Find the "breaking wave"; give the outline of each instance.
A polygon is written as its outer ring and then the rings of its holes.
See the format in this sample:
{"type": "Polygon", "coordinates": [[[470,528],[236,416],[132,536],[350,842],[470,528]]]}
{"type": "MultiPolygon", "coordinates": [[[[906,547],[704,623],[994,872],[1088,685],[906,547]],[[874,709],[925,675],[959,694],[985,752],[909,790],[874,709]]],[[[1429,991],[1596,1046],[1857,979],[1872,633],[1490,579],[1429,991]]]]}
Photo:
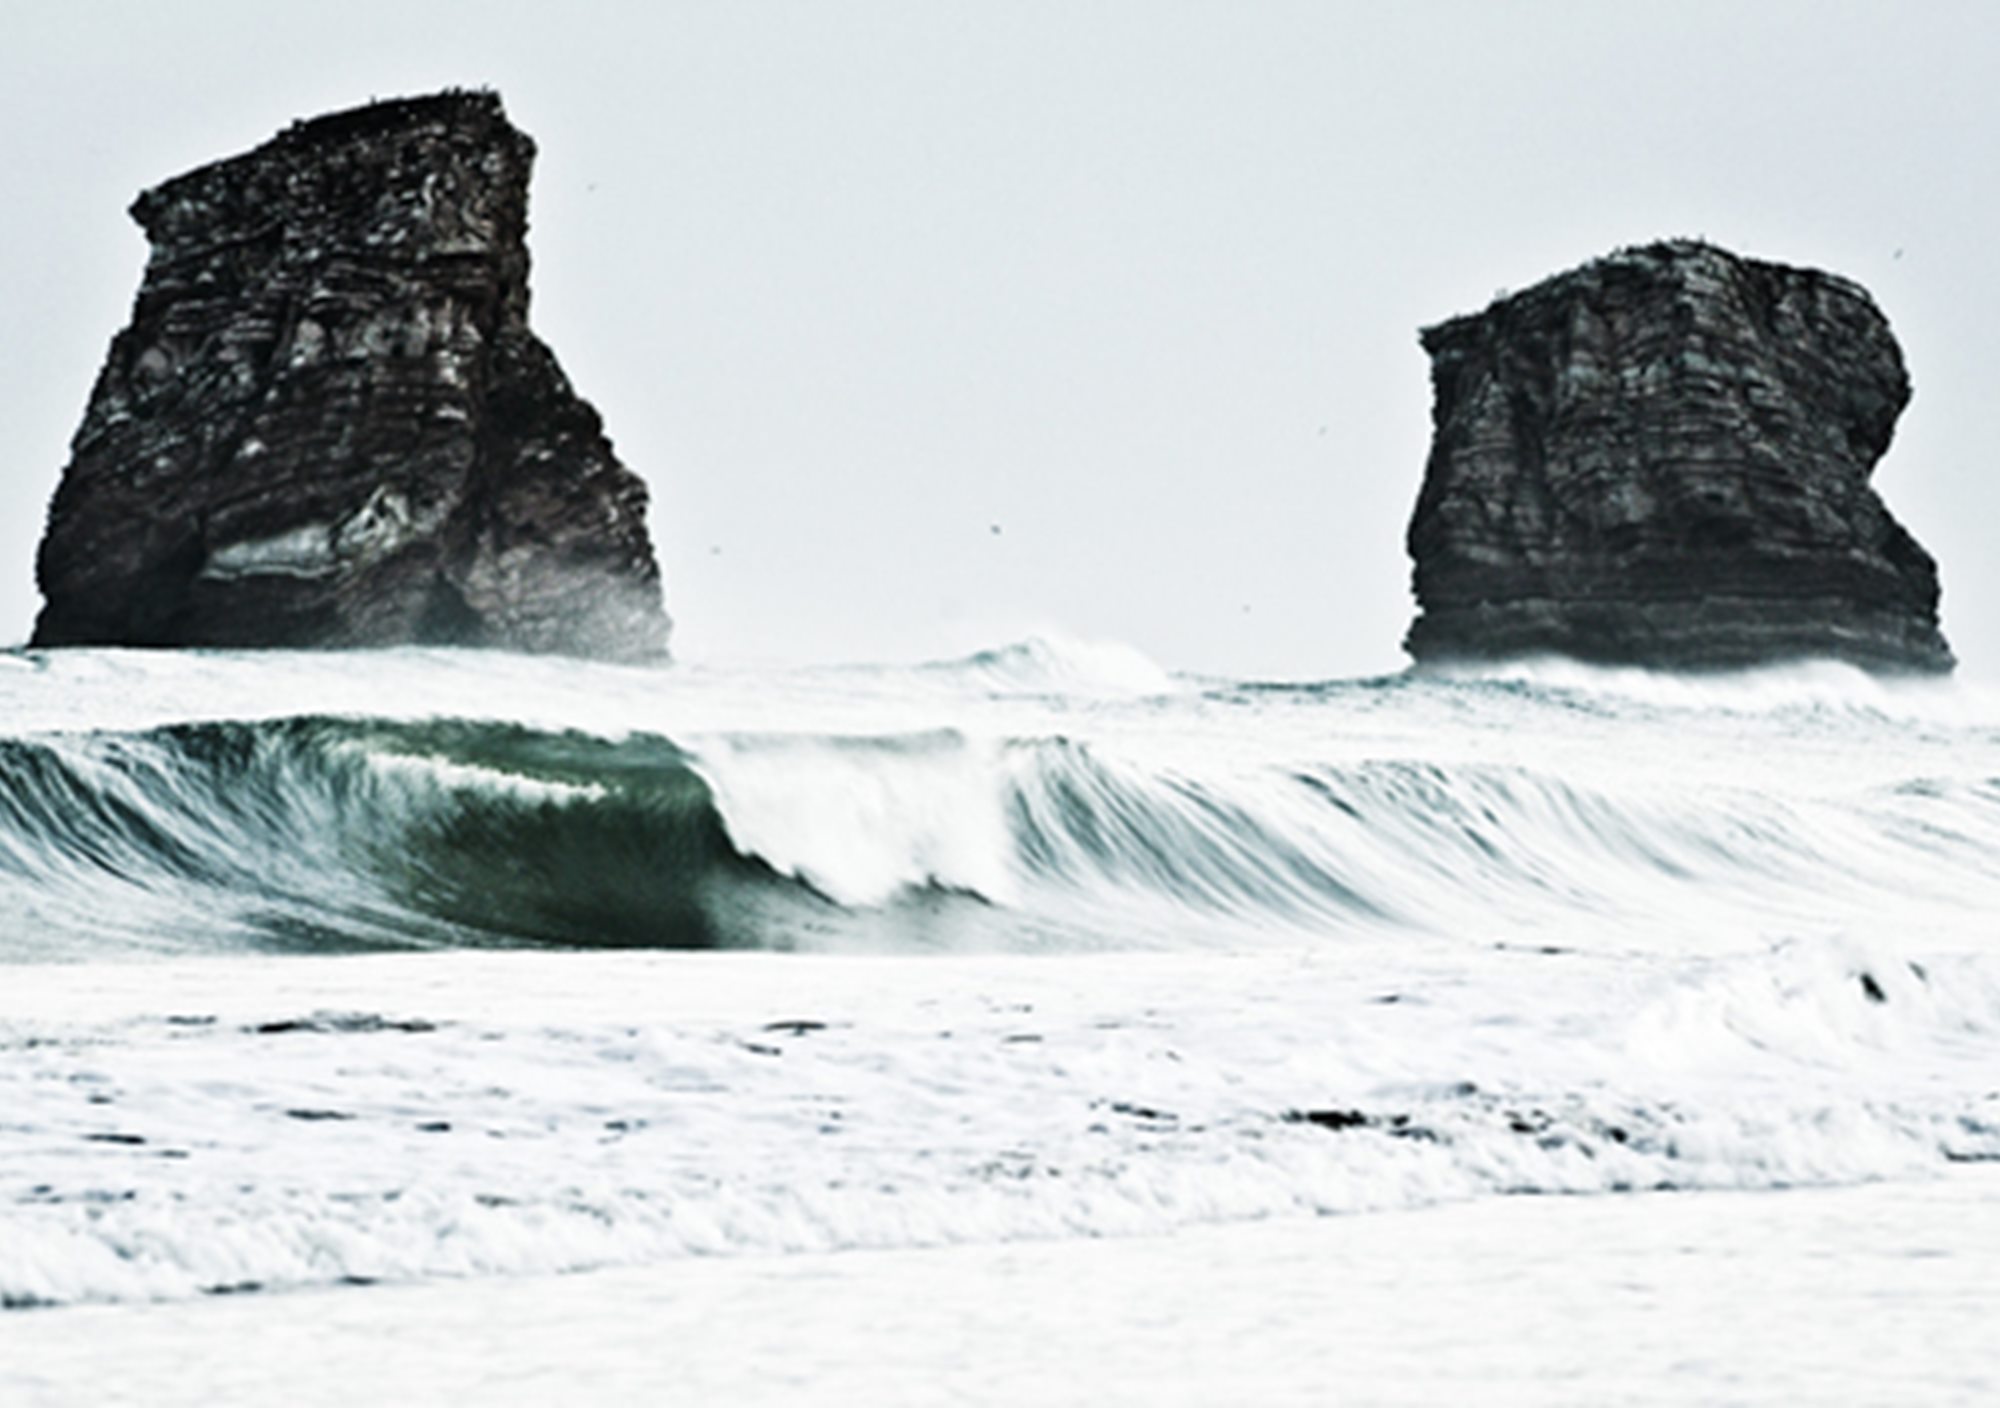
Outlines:
{"type": "Polygon", "coordinates": [[[1967,913],[2000,907],[2000,778],[1891,777],[1857,788],[1786,789],[1523,763],[1328,750],[1325,758],[1163,752],[1058,734],[992,736],[952,727],[885,735],[730,733],[593,735],[466,719],[405,722],[310,716],[0,738],[0,916],[15,959],[242,948],[284,951],[456,946],[857,948],[1171,945],[1245,932],[1332,935],[1360,926],[1454,933],[1582,915],[1633,923],[1664,914],[1698,932],[1705,912],[1753,912],[1796,924],[1880,914],[1907,922],[1916,903],[1967,913]]]}
{"type": "Polygon", "coordinates": [[[1037,635],[1003,646],[982,650],[959,659],[931,663],[917,668],[925,676],[946,678],[1001,694],[1054,694],[1077,693],[1118,697],[1160,696],[1175,693],[1181,687],[1172,675],[1135,648],[1114,641],[1086,641],[1061,636],[1037,635]]]}
{"type": "Polygon", "coordinates": [[[0,1307],[157,1299],[374,1280],[554,1271],[700,1255],[1146,1232],[1234,1219],[1404,1206],[1505,1193],[1756,1187],[1915,1177],[2000,1159],[1993,1051],[2000,1024],[2000,709],[1973,689],[1888,687],[1819,666],[1700,681],[1543,664],[1297,685],[1169,677],[1123,650],[1038,641],[921,666],[640,670],[459,651],[319,656],[79,652],[0,659],[0,1101],[6,1111],[0,1307]]]}

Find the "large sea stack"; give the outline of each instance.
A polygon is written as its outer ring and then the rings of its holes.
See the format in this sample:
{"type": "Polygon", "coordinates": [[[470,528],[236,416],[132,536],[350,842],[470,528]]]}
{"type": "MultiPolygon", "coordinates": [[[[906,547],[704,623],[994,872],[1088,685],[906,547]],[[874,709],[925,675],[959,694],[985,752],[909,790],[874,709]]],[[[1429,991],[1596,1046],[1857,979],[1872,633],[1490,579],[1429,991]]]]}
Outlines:
{"type": "Polygon", "coordinates": [[[458,644],[622,658],[662,656],[669,628],[645,521],[646,487],[616,459],[599,420],[528,326],[527,188],[535,148],[489,92],[457,92],[380,103],[294,125],[253,152],[194,170],[141,195],[131,210],[153,246],[129,326],[113,340],[52,506],[37,570],[45,600],[34,645],[301,647],[458,644]]]}
{"type": "Polygon", "coordinates": [[[1948,671],[1954,660],[1937,626],[1938,583],[1934,561],[1892,517],[1867,482],[1911,393],[1903,359],[1884,317],[1861,286],[1827,273],[1741,258],[1702,242],[1678,241],[1625,250],[1421,333],[1432,362],[1434,442],[1408,537],[1420,610],[1405,643],[1419,662],[1548,654],[1669,669],[1724,669],[1824,656],[1883,671],[1948,671]]]}

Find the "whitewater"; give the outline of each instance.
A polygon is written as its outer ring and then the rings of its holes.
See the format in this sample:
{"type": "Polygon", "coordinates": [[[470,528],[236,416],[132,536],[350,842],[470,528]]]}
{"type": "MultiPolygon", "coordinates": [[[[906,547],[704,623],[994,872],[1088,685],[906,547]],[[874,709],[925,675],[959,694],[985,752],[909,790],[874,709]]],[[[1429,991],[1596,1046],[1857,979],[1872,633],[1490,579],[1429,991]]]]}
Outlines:
{"type": "MultiPolygon", "coordinates": [[[[10,1402],[211,1401],[231,1380],[162,1369],[187,1344],[299,1344],[302,1327],[344,1324],[357,1346],[403,1324],[474,1339],[487,1370],[517,1357],[516,1402],[558,1369],[577,1402],[610,1391],[925,1402],[955,1372],[961,1400],[1116,1401],[1083,1365],[1110,1354],[1129,1401],[1219,1401],[1224,1382],[1270,1401],[1320,1402],[1329,1323],[1389,1326],[1411,1275],[1460,1323],[1498,1322],[1513,1295],[1457,1276],[1474,1243],[1566,1258],[1547,1295],[1599,1284],[1603,1316],[1648,1265],[1828,1294],[1840,1277],[1806,1230],[1838,1215],[1853,1250],[1934,1255],[1919,1280],[1986,1325],[2000,1298],[1979,1271],[2000,1247],[2000,697],[1971,685],[1884,681],[1828,664],[1697,679],[1545,663],[1311,683],[1239,682],[1168,672],[1125,647],[1041,639],[924,665],[636,668],[445,650],[332,654],[81,651],[0,654],[0,1397],[10,1402]],[[947,1283],[1041,1310],[1056,1363],[1038,1379],[997,1321],[918,1374],[900,1326],[951,1302],[947,1283]],[[745,1318],[698,1306],[756,1307],[791,1329],[783,1351],[726,1353],[745,1318]],[[1057,1321],[1090,1284],[1109,1339],[1070,1343],[1057,1321]],[[114,1334],[139,1368],[122,1380],[80,1347],[114,1334]],[[1275,1357],[1254,1375],[1231,1352],[1262,1333],[1275,1357]],[[1205,1351],[1190,1319],[1242,1321],[1205,1351]],[[676,1325],[675,1372],[645,1348],[676,1325]],[[627,1329],[579,1365],[574,1342],[627,1329]]],[[[1575,1402],[1896,1398],[1917,1371],[1854,1324],[1814,1322],[1829,1348],[1789,1376],[1735,1381],[1662,1349],[1656,1375],[1572,1378],[1575,1402]]],[[[2000,1359],[1931,1315],[1928,1399],[1970,1401],[2000,1385],[2000,1359]]],[[[1466,1357],[1382,1351],[1369,1401],[1459,1399],[1466,1357]]],[[[469,1371],[386,1356],[413,1401],[465,1389],[469,1371]]]]}

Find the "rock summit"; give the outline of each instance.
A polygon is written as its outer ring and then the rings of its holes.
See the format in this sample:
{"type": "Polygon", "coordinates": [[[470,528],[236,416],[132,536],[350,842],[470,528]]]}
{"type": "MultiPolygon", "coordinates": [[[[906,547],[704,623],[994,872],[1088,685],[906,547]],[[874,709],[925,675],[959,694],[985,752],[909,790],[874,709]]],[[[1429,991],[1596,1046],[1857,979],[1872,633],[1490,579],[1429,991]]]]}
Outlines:
{"type": "Polygon", "coordinates": [[[448,643],[626,659],[663,656],[669,627],[645,520],[647,489],[615,456],[599,420],[528,326],[527,190],[535,148],[488,91],[388,101],[296,124],[251,152],[194,170],[142,194],[131,209],[152,247],[130,323],[112,342],[51,508],[36,570],[45,599],[33,645],[347,647],[448,643]]]}
{"type": "Polygon", "coordinates": [[[1954,664],[1938,626],[1938,581],[1934,561],[1889,513],[1868,482],[1912,393],[1900,351],[1884,317],[1861,286],[1831,274],[1738,257],[1701,241],[1670,241],[1622,251],[1421,333],[1432,362],[1434,435],[1425,478],[1408,534],[1419,611],[1405,644],[1420,662],[1556,653],[1595,662],[1677,669],[1725,669],[1826,656],[1880,671],[1938,672],[1954,664]]]}

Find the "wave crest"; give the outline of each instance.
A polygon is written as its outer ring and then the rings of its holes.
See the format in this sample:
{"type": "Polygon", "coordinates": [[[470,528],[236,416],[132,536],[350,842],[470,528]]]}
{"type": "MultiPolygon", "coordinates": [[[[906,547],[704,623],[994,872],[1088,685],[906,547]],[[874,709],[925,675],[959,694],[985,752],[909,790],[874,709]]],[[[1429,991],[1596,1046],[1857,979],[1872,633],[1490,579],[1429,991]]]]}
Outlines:
{"type": "Polygon", "coordinates": [[[1926,912],[1962,918],[2000,908],[2000,785],[1989,778],[1913,776],[1836,795],[1639,773],[1609,781],[1546,767],[1404,756],[1191,755],[1054,734],[1013,736],[949,728],[879,736],[732,732],[604,737],[455,719],[417,723],[306,717],[247,723],[180,724],[138,733],[0,738],[0,914],[14,957],[60,957],[126,949],[324,949],[482,944],[693,947],[1124,946],[1389,929],[1474,936],[1495,927],[1576,931],[1577,919],[1734,932],[1746,912],[1805,926],[1907,921],[1915,894],[1926,912]]]}
{"type": "Polygon", "coordinates": [[[929,663],[918,668],[923,674],[995,694],[1069,694],[1121,698],[1160,696],[1178,692],[1182,687],[1172,675],[1133,646],[1113,641],[1088,641],[1055,634],[1037,634],[1007,645],[981,650],[963,658],[929,663]]]}

